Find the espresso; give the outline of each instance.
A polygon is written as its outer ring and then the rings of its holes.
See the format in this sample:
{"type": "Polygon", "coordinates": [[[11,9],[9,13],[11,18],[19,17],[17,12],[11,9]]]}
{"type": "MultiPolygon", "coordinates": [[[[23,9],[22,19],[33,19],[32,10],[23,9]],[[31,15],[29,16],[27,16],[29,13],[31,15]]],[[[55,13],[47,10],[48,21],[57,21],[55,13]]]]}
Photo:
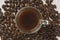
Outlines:
{"type": "Polygon", "coordinates": [[[38,12],[36,10],[32,9],[26,9],[28,10],[24,10],[21,14],[20,12],[21,16],[20,14],[19,19],[20,27],[25,30],[30,30],[34,28],[35,28],[39,21],[39,19],[38,12]]]}

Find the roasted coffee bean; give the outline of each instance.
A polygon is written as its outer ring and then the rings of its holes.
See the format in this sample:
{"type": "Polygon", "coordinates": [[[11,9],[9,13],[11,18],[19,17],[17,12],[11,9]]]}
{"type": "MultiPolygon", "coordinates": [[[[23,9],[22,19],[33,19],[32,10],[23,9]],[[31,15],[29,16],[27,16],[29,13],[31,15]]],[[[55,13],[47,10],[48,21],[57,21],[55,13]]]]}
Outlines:
{"type": "Polygon", "coordinates": [[[4,5],[4,7],[10,7],[10,5],[4,5]]]}
{"type": "Polygon", "coordinates": [[[10,11],[11,9],[9,5],[2,5],[2,9],[3,7],[5,11],[10,11]]]}
{"type": "Polygon", "coordinates": [[[1,10],[0,12],[0,18],[4,17],[3,16],[3,12],[1,10]]]}
{"type": "Polygon", "coordinates": [[[49,5],[54,1],[52,0],[46,0],[46,3],[49,5]]]}
{"type": "Polygon", "coordinates": [[[7,4],[11,2],[8,1],[3,1],[7,4]]]}
{"type": "Polygon", "coordinates": [[[3,20],[3,13],[1,9],[0,10],[0,24],[2,24],[3,20]]]}

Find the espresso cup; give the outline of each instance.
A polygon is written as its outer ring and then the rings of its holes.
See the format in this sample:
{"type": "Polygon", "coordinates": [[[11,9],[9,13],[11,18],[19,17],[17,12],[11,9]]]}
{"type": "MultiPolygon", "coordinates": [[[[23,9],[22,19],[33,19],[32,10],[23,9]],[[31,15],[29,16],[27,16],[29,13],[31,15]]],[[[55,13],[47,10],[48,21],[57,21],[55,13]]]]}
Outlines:
{"type": "Polygon", "coordinates": [[[40,30],[42,23],[42,15],[38,9],[34,7],[24,7],[20,9],[17,13],[15,17],[16,26],[19,28],[22,33],[28,33],[29,34],[37,32],[39,30],[40,30]]]}

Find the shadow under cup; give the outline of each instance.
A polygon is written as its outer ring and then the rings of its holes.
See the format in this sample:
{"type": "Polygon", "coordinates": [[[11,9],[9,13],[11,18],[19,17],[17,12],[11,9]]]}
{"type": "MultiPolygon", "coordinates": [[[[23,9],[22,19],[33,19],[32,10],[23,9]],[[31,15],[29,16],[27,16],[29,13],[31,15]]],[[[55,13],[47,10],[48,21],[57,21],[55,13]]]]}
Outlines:
{"type": "Polygon", "coordinates": [[[33,7],[25,7],[21,9],[21,11],[20,9],[16,15],[15,19],[17,27],[22,31],[20,32],[26,33],[30,33],[28,34],[33,33],[34,33],[38,31],[41,27],[41,21],[42,17],[40,11],[37,9],[33,7]]]}

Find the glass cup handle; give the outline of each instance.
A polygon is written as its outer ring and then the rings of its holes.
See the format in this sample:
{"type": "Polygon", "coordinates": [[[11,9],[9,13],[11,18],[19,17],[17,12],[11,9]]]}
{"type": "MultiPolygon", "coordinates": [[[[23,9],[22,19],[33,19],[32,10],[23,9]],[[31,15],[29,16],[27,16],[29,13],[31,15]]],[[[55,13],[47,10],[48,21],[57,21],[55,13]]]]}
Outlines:
{"type": "Polygon", "coordinates": [[[41,19],[42,25],[48,25],[49,23],[49,21],[47,20],[42,20],[41,19]]]}

